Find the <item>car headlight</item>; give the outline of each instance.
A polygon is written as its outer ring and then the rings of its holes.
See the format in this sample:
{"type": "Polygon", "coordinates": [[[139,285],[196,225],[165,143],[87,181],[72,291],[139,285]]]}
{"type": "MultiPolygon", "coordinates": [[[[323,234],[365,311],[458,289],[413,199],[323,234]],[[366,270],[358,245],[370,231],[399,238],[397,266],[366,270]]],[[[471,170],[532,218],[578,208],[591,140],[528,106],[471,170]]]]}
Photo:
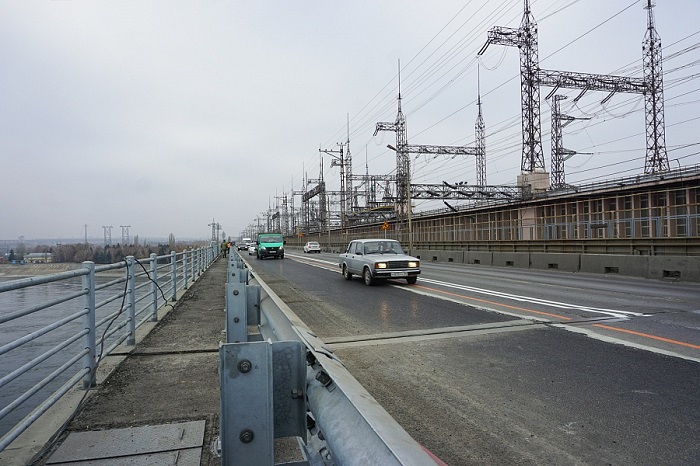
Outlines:
{"type": "Polygon", "coordinates": [[[267,248],[263,246],[262,246],[259,248],[263,251],[266,251],[267,248]]]}
{"type": "Polygon", "coordinates": [[[284,246],[280,246],[279,249],[279,251],[283,251],[284,250],[284,246]]]}
{"type": "Polygon", "coordinates": [[[417,261],[409,261],[408,263],[408,267],[411,268],[417,268],[419,266],[419,262],[417,261]]]}
{"type": "Polygon", "coordinates": [[[376,263],[375,266],[376,269],[386,269],[387,267],[387,263],[381,262],[380,263],[376,263]]]}

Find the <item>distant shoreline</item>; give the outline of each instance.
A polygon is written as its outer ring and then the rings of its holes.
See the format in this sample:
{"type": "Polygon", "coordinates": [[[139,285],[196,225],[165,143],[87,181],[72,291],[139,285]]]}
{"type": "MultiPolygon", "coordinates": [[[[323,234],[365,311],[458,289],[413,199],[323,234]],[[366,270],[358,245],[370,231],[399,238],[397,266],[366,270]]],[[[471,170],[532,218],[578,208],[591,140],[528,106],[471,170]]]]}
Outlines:
{"type": "Polygon", "coordinates": [[[0,264],[0,278],[18,278],[41,275],[47,275],[54,274],[66,271],[74,270],[81,267],[81,264],[77,263],[50,263],[48,264],[26,264],[22,265],[6,264],[0,264]]]}

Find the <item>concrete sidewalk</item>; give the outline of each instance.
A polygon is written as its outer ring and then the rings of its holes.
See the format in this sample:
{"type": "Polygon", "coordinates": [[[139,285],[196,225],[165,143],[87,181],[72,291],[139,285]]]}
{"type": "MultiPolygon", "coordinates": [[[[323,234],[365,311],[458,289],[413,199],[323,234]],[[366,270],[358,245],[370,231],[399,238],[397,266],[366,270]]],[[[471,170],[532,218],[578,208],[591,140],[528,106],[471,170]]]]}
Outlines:
{"type": "Polygon", "coordinates": [[[178,300],[173,309],[130,351],[126,347],[120,356],[118,350],[107,358],[123,358],[120,363],[98,387],[53,446],[36,464],[117,465],[121,464],[138,465],[174,464],[185,465],[219,465],[221,460],[211,451],[212,442],[218,433],[220,404],[218,368],[219,364],[219,345],[225,325],[225,291],[227,259],[219,258],[178,300]]]}

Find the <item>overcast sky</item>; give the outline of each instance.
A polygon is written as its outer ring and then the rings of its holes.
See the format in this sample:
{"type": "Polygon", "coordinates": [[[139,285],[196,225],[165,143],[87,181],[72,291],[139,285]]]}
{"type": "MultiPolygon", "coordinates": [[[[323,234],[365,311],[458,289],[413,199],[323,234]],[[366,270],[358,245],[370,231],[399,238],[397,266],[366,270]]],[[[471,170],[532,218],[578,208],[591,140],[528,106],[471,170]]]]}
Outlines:
{"type": "MultiPolygon", "coordinates": [[[[396,140],[392,132],[372,137],[376,121],[395,121],[398,63],[401,59],[402,94],[409,144],[473,145],[476,114],[478,53],[492,26],[518,27],[522,16],[523,0],[452,0],[254,1],[196,0],[78,1],[2,0],[0,10],[0,239],[81,238],[87,223],[89,237],[103,237],[103,226],[111,225],[114,243],[121,237],[120,225],[130,225],[131,237],[209,238],[213,219],[234,238],[285,195],[310,189],[303,180],[319,178],[320,148],[333,149],[347,138],[346,119],[350,117],[350,145],[354,174],[389,174],[395,170],[395,155],[385,147],[396,140]]],[[[539,55],[541,68],[592,73],[617,73],[642,77],[642,43],[646,28],[646,0],[532,0],[532,9],[539,26],[539,55]]],[[[573,122],[564,129],[564,147],[581,152],[566,162],[566,182],[583,183],[644,173],[644,102],[639,95],[615,95],[605,106],[600,103],[606,94],[589,92],[576,105],[572,101],[579,91],[559,91],[571,97],[561,105],[564,114],[592,119],[573,122]]],[[[700,66],[700,2],[696,0],[656,0],[655,22],[664,47],[666,144],[672,168],[700,163],[700,66]]],[[[519,56],[516,48],[491,45],[480,61],[480,86],[486,130],[487,184],[514,184],[521,167],[519,56]]],[[[474,159],[421,158],[412,158],[413,183],[476,182],[474,159]]],[[[542,130],[546,167],[550,169],[550,108],[542,88],[542,130]]],[[[324,174],[329,189],[339,190],[339,170],[323,157],[324,174]]],[[[417,210],[430,207],[416,200],[417,210]]]]}

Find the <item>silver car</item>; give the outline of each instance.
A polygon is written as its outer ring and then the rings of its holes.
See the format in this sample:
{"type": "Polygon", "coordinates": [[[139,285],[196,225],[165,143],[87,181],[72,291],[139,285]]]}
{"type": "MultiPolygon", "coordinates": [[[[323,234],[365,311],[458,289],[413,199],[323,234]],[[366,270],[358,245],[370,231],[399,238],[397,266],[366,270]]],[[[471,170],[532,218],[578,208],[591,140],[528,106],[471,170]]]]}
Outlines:
{"type": "Polygon", "coordinates": [[[385,239],[360,239],[350,242],[345,252],[339,255],[339,265],[346,280],[351,280],[353,275],[358,275],[362,277],[366,285],[372,285],[377,279],[398,278],[405,278],[408,284],[415,284],[420,273],[420,263],[419,259],[405,254],[399,242],[395,240],[385,239]]]}

